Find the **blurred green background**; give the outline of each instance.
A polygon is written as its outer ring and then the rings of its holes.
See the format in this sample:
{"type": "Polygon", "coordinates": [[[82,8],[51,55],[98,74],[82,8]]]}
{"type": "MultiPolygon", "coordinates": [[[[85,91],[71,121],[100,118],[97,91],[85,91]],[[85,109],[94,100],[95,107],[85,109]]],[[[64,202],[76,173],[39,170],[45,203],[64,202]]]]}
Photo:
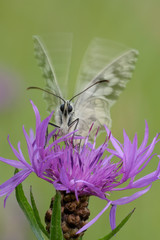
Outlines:
{"type": "MultiPolygon", "coordinates": [[[[0,83],[5,85],[4,91],[0,90],[0,155],[7,158],[15,159],[11,151],[7,142],[7,135],[10,134],[11,141],[15,147],[20,140],[22,148],[26,154],[26,147],[22,131],[22,124],[28,129],[34,126],[34,114],[28,99],[32,99],[38,107],[43,119],[46,115],[45,104],[42,99],[40,92],[36,91],[26,92],[27,86],[44,86],[41,73],[33,54],[33,48],[32,35],[39,34],[48,34],[57,32],[73,32],[75,40],[75,49],[76,55],[73,56],[71,68],[71,80],[75,79],[80,61],[81,52],[86,48],[89,41],[94,37],[101,37],[110,39],[114,41],[119,42],[136,49],[140,52],[139,59],[137,63],[133,78],[122,95],[119,100],[112,109],[112,120],[113,118],[112,131],[116,137],[122,140],[122,131],[124,127],[131,139],[137,131],[139,138],[139,142],[142,140],[145,126],[144,119],[148,121],[150,132],[150,141],[160,129],[159,91],[160,87],[159,75],[160,69],[160,1],[156,0],[143,0],[139,1],[129,0],[58,0],[33,0],[21,0],[8,1],[0,0],[0,83]]],[[[136,206],[136,211],[126,226],[116,235],[115,239],[123,240],[142,239],[159,239],[160,211],[160,183],[156,181],[148,193],[132,203],[125,206],[118,207],[117,214],[117,224],[123,218],[136,206]]],[[[1,198],[0,205],[0,240],[20,240],[35,239],[24,216],[17,204],[13,193],[9,198],[5,210],[3,207],[3,198],[1,198]]],[[[33,190],[42,219],[50,203],[50,199],[54,194],[54,190],[52,186],[32,175],[25,182],[23,186],[27,195],[29,191],[29,185],[33,185],[33,190]]],[[[84,240],[91,239],[95,240],[102,237],[110,231],[108,211],[107,210],[95,224],[88,229],[84,236],[84,240]]],[[[92,198],[90,202],[91,220],[104,207],[106,203],[100,199],[92,198]]],[[[0,184],[13,175],[13,168],[0,163],[0,184]]],[[[158,162],[153,160],[148,171],[154,170],[158,162]]],[[[115,199],[119,196],[126,196],[130,192],[119,194],[114,194],[115,199]]]]}

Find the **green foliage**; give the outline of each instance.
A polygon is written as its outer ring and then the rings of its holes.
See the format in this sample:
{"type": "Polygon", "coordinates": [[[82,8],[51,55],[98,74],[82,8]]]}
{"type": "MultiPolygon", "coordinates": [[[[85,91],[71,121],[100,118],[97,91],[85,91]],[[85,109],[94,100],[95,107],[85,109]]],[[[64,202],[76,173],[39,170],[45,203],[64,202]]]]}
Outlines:
{"type": "Polygon", "coordinates": [[[30,195],[31,203],[34,215],[36,219],[38,225],[41,230],[47,237],[49,240],[49,234],[45,229],[42,223],[41,222],[41,221],[38,210],[36,206],[35,200],[33,196],[32,190],[30,187],[30,195]]]}
{"type": "Polygon", "coordinates": [[[120,222],[120,223],[116,228],[107,235],[104,237],[98,240],[108,240],[112,238],[118,231],[119,233],[119,230],[125,225],[123,224],[127,224],[126,223],[132,215],[135,210],[135,208],[120,222]]]}
{"type": "MultiPolygon", "coordinates": [[[[28,202],[27,198],[25,197],[24,192],[22,186],[22,184],[19,184],[16,188],[16,198],[18,202],[18,203],[25,215],[30,225],[33,232],[38,240],[44,240],[43,235],[42,237],[41,231],[38,224],[37,223],[33,210],[28,202]]],[[[15,175],[18,171],[16,168],[15,173],[15,175]]]]}
{"type": "MultiPolygon", "coordinates": [[[[28,202],[27,198],[25,197],[24,192],[22,186],[22,184],[19,184],[16,188],[16,198],[18,202],[19,205],[27,218],[33,232],[38,240],[44,240],[43,235],[42,237],[42,232],[45,234],[48,239],[53,240],[63,240],[63,235],[61,227],[61,195],[57,190],[53,205],[51,222],[50,235],[48,234],[43,225],[40,218],[38,210],[36,205],[35,200],[33,196],[32,190],[30,188],[30,196],[32,208],[28,202]]],[[[15,173],[15,175],[18,171],[16,168],[15,173]]]]}
{"type": "Polygon", "coordinates": [[[63,235],[61,227],[61,195],[57,190],[56,195],[53,203],[52,216],[51,221],[50,236],[50,240],[63,240],[63,235]]]}

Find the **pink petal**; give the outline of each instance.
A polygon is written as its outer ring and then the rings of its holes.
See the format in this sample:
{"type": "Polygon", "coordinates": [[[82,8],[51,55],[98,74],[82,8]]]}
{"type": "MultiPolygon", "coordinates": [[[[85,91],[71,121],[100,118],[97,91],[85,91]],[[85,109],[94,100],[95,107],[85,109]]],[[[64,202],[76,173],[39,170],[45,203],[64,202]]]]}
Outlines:
{"type": "Polygon", "coordinates": [[[102,211],[93,219],[79,230],[76,234],[78,234],[86,230],[87,229],[98,220],[98,219],[108,208],[111,204],[113,202],[108,202],[108,203],[102,211]]]}
{"type": "Polygon", "coordinates": [[[116,216],[116,210],[117,206],[116,205],[112,205],[110,212],[110,217],[109,215],[110,218],[110,222],[111,228],[113,231],[116,227],[116,220],[115,222],[116,216]]]}
{"type": "Polygon", "coordinates": [[[150,190],[151,186],[151,184],[149,187],[145,189],[135,193],[132,195],[128,197],[124,197],[114,201],[112,201],[113,206],[114,205],[123,205],[133,201],[141,196],[150,190]]]}

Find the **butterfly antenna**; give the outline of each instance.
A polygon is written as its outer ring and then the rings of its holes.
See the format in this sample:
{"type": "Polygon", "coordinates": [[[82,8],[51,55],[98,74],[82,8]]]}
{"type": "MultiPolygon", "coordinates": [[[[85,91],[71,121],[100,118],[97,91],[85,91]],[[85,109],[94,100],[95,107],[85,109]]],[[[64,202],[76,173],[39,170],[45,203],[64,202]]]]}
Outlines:
{"type": "Polygon", "coordinates": [[[40,90],[44,92],[48,93],[54,96],[59,98],[60,99],[65,103],[65,100],[61,97],[47,90],[37,87],[28,87],[27,90],[34,89],[40,90]]]}
{"type": "Polygon", "coordinates": [[[69,101],[70,102],[71,101],[76,97],[80,95],[89,89],[97,84],[106,82],[107,83],[110,81],[108,80],[100,80],[96,82],[91,85],[85,89],[81,92],[72,97],[69,101]]]}

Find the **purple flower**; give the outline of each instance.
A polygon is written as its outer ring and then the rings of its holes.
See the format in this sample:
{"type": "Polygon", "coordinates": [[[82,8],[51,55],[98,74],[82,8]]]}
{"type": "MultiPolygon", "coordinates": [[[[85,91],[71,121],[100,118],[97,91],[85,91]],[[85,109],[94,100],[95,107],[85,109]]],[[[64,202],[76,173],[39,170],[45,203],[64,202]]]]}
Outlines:
{"type": "MultiPolygon", "coordinates": [[[[13,160],[0,157],[0,161],[4,162],[16,168],[21,169],[21,170],[8,180],[4,183],[0,185],[0,197],[6,195],[6,197],[4,201],[4,207],[5,205],[8,197],[20,183],[21,183],[33,172],[37,174],[37,176],[49,182],[53,182],[46,177],[44,173],[46,168],[48,167],[48,154],[50,147],[50,146],[45,148],[46,137],[46,133],[48,125],[53,113],[52,113],[45,119],[41,122],[40,116],[37,107],[33,104],[32,100],[31,103],[35,112],[36,120],[36,133],[35,137],[32,128],[30,131],[29,137],[23,126],[23,131],[26,141],[28,149],[28,153],[30,162],[30,164],[26,161],[21,150],[20,145],[20,141],[18,144],[18,151],[13,147],[10,141],[8,135],[8,141],[11,148],[14,154],[18,160],[13,160]]],[[[61,137],[61,138],[54,142],[53,143],[52,145],[57,144],[60,142],[64,141],[65,137],[61,137]]],[[[50,138],[50,137],[56,133],[56,128],[55,130],[51,132],[48,136],[48,142],[50,138]]],[[[58,153],[54,153],[54,156],[52,156],[52,159],[62,153],[60,152],[58,153]]]]}
{"type": "MultiPolygon", "coordinates": [[[[146,167],[153,157],[158,155],[153,153],[154,148],[159,139],[158,140],[159,134],[156,135],[151,144],[147,145],[149,133],[147,122],[146,121],[145,135],[142,144],[138,149],[137,135],[135,135],[132,143],[124,130],[124,143],[122,144],[115,138],[114,138],[111,133],[106,126],[105,128],[109,137],[109,140],[112,144],[114,150],[107,147],[107,152],[111,153],[110,157],[117,157],[119,160],[119,166],[118,177],[116,182],[112,184],[109,190],[111,192],[116,191],[120,191],[128,189],[147,187],[145,189],[138,191],[132,195],[128,197],[124,197],[113,201],[106,198],[108,203],[104,209],[91,221],[82,228],[78,233],[83,231],[87,229],[91,225],[107,210],[110,205],[112,205],[110,213],[110,222],[112,230],[116,227],[115,218],[117,205],[123,205],[128,203],[136,199],[144,194],[150,190],[152,182],[158,180],[160,176],[160,162],[159,160],[160,156],[158,156],[158,164],[157,169],[153,172],[135,181],[135,177],[146,167]],[[124,187],[118,187],[124,183],[128,184],[124,187]]],[[[108,190],[106,185],[107,192],[108,190]]]]}
{"type": "Polygon", "coordinates": [[[146,124],[145,133],[143,141],[138,149],[137,134],[131,142],[124,130],[124,143],[122,144],[115,138],[111,134],[107,127],[105,127],[107,135],[106,141],[96,149],[96,135],[93,143],[88,142],[89,136],[84,140],[84,144],[80,146],[75,144],[77,139],[81,140],[81,138],[72,133],[70,133],[60,138],[56,137],[52,144],[50,140],[53,135],[56,136],[56,129],[50,133],[46,139],[46,133],[49,122],[52,116],[52,113],[45,119],[41,123],[39,112],[35,105],[31,101],[36,117],[36,137],[31,130],[29,137],[23,127],[23,130],[27,144],[30,163],[29,165],[24,158],[20,147],[20,143],[18,143],[18,151],[12,147],[8,137],[9,143],[18,161],[6,159],[1,157],[0,160],[8,164],[22,170],[0,186],[0,196],[6,195],[5,201],[18,184],[24,181],[29,175],[33,171],[36,175],[54,185],[55,189],[61,191],[66,191],[66,193],[74,192],[77,198],[83,195],[96,196],[107,201],[106,207],[92,220],[77,232],[79,233],[85,230],[99,218],[102,214],[111,204],[110,219],[110,223],[113,230],[115,227],[116,206],[125,204],[131,202],[145,193],[149,190],[153,181],[159,179],[160,173],[160,160],[156,170],[143,177],[140,177],[137,181],[137,176],[148,164],[157,155],[152,153],[160,135],[157,134],[151,143],[152,144],[147,145],[149,132],[147,122],[146,124]],[[128,189],[136,189],[146,187],[145,189],[141,189],[129,197],[128,196],[112,201],[111,198],[111,193],[114,191],[120,191],[128,189]],[[109,143],[112,143],[112,148],[109,148],[109,143]]]}

